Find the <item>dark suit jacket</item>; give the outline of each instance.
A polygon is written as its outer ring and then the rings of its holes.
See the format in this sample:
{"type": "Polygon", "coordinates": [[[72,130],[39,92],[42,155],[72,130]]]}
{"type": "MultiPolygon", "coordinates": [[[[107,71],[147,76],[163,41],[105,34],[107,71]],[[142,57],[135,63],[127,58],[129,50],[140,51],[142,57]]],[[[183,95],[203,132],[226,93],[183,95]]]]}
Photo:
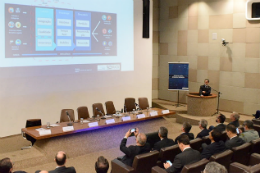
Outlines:
{"type": "Polygon", "coordinates": [[[59,167],[54,170],[48,172],[51,173],[76,173],[76,171],[74,167],[67,167],[63,166],[65,167],[59,167]]]}
{"type": "Polygon", "coordinates": [[[206,87],[205,85],[202,85],[200,86],[199,95],[208,96],[210,95],[211,91],[211,87],[209,86],[206,87]],[[205,91],[205,93],[202,93],[202,91],[205,91]]]}
{"type": "Polygon", "coordinates": [[[239,146],[245,143],[245,141],[237,136],[231,139],[232,140],[227,140],[225,143],[226,148],[231,149],[231,148],[239,146]]]}
{"type": "Polygon", "coordinates": [[[208,136],[209,134],[209,130],[205,129],[204,129],[199,133],[198,133],[196,138],[201,138],[205,136],[208,136]]]}
{"type": "Polygon", "coordinates": [[[223,141],[218,141],[220,142],[216,142],[212,143],[209,145],[204,149],[203,150],[201,154],[201,159],[205,158],[208,159],[213,155],[217,153],[219,153],[225,151],[226,149],[225,145],[223,141]]]}
{"type": "Polygon", "coordinates": [[[135,156],[139,154],[150,152],[150,146],[147,142],[144,146],[136,146],[130,145],[132,146],[126,147],[126,145],[127,139],[123,138],[125,139],[122,139],[120,146],[120,150],[124,153],[125,153],[125,155],[122,159],[121,161],[127,165],[130,166],[132,166],[133,161],[135,156]]]}
{"type": "Polygon", "coordinates": [[[16,172],[12,172],[15,173],[28,173],[24,171],[14,171],[16,172]]]}
{"type": "Polygon", "coordinates": [[[177,137],[176,136],[175,143],[176,145],[178,143],[178,139],[183,135],[187,135],[191,141],[192,140],[194,139],[194,134],[192,133],[182,133],[182,134],[177,137]]]}
{"type": "Polygon", "coordinates": [[[237,129],[240,125],[238,120],[234,121],[233,121],[228,124],[234,125],[237,129]]]}
{"type": "MultiPolygon", "coordinates": [[[[50,173],[76,173],[76,171],[74,167],[70,167],[62,166],[64,167],[59,167],[54,170],[48,171],[50,173]]],[[[39,170],[34,173],[38,173],[42,171],[40,170],[39,170]]]]}
{"type": "Polygon", "coordinates": [[[195,150],[191,148],[189,148],[185,150],[181,153],[175,156],[174,161],[172,164],[173,165],[165,170],[169,173],[177,173],[181,172],[181,171],[183,167],[184,166],[188,164],[190,164],[196,162],[200,160],[200,155],[199,151],[195,150]]]}
{"type": "Polygon", "coordinates": [[[174,145],[175,144],[173,140],[171,139],[166,138],[162,139],[162,140],[157,142],[157,143],[154,144],[154,146],[153,150],[155,150],[160,151],[161,149],[162,148],[174,145]]]}
{"type": "Polygon", "coordinates": [[[221,123],[213,128],[217,129],[222,132],[226,130],[226,125],[221,123]]]}

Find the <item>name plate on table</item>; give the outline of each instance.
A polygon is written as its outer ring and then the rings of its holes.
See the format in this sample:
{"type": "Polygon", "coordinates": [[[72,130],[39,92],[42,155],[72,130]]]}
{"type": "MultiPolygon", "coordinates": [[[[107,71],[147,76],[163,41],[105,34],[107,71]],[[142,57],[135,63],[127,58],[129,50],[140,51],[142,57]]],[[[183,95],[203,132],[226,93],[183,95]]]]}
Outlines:
{"type": "Polygon", "coordinates": [[[106,124],[111,124],[115,123],[115,120],[113,119],[108,119],[110,120],[106,120],[106,124]]]}
{"type": "Polygon", "coordinates": [[[145,114],[139,114],[138,116],[137,114],[137,119],[145,118],[145,114]]]}
{"type": "Polygon", "coordinates": [[[156,111],[152,111],[151,113],[150,111],[150,116],[157,116],[158,114],[158,112],[156,111]]]}
{"type": "Polygon", "coordinates": [[[98,122],[92,122],[94,123],[89,123],[88,125],[89,127],[93,127],[98,126],[98,122]]]}
{"type": "Polygon", "coordinates": [[[168,110],[164,110],[163,109],[162,114],[167,114],[171,112],[168,110]]]}
{"type": "Polygon", "coordinates": [[[45,130],[40,130],[39,133],[40,136],[49,135],[51,134],[51,130],[49,129],[50,130],[43,129],[45,130]]]}
{"type": "Polygon", "coordinates": [[[129,116],[125,116],[127,117],[122,117],[122,121],[127,121],[131,120],[131,117],[129,116]]]}
{"type": "Polygon", "coordinates": [[[63,132],[72,131],[74,130],[74,127],[72,126],[65,126],[67,127],[63,127],[63,132]]]}
{"type": "Polygon", "coordinates": [[[83,123],[89,123],[91,121],[85,120],[83,120],[83,123]]]}

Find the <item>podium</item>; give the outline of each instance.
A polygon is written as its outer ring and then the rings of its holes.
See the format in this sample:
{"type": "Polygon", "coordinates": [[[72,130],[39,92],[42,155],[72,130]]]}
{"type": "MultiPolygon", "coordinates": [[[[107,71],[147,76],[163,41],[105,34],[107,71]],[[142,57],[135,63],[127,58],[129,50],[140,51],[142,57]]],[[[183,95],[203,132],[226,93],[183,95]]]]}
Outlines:
{"type": "Polygon", "coordinates": [[[213,115],[216,111],[217,101],[217,96],[216,94],[212,94],[209,96],[205,96],[201,97],[198,92],[189,92],[191,93],[187,94],[187,111],[188,115],[199,116],[209,116],[213,115]]]}

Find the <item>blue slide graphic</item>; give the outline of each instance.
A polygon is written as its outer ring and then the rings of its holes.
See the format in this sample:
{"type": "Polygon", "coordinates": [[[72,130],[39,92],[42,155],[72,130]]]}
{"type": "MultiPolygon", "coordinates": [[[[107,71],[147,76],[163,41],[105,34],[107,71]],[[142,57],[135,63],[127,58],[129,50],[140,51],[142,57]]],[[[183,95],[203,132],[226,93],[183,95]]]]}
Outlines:
{"type": "Polygon", "coordinates": [[[75,30],[76,46],[76,50],[91,50],[91,13],[87,12],[83,12],[77,11],[75,13],[75,24],[76,22],[75,30]]]}
{"type": "Polygon", "coordinates": [[[188,90],[188,82],[189,64],[187,63],[169,63],[169,88],[167,89],[180,90],[188,90]]]}
{"type": "Polygon", "coordinates": [[[36,8],[35,26],[36,38],[36,51],[50,51],[55,49],[56,48],[56,44],[54,42],[54,24],[53,26],[54,18],[54,11],[53,9],[41,8],[36,8]]]}
{"type": "Polygon", "coordinates": [[[56,10],[56,43],[57,45],[56,50],[60,51],[69,50],[74,50],[75,45],[74,47],[73,32],[73,11],[65,10],[56,10]]]}

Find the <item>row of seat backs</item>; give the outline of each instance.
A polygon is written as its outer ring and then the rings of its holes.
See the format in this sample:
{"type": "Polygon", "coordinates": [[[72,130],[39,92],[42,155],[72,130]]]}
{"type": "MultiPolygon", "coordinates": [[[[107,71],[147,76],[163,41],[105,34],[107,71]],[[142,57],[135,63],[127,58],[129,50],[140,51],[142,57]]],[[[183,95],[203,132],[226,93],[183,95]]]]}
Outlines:
{"type": "MultiPolygon", "coordinates": [[[[232,148],[232,150],[228,150],[218,154],[211,157],[212,160],[216,160],[220,158],[225,158],[223,160],[223,165],[227,165],[226,166],[228,170],[228,165],[232,162],[237,162],[245,165],[248,164],[249,158],[251,153],[256,153],[260,154],[260,138],[255,140],[251,141],[251,143],[246,143],[240,146],[232,148]]],[[[162,167],[164,162],[165,163],[168,159],[169,160],[173,163],[175,156],[181,152],[177,144],[169,147],[162,148],[159,154],[159,160],[157,161],[157,165],[161,167],[162,167]]],[[[201,148],[202,143],[208,143],[209,138],[207,137],[202,138],[204,139],[198,138],[190,141],[190,147],[201,152],[202,150],[202,146],[201,148]]]]}
{"type": "MultiPolygon", "coordinates": [[[[68,112],[72,121],[75,121],[74,109],[62,109],[61,111],[60,122],[68,122],[69,120],[66,112],[68,112]]],[[[97,115],[102,116],[102,114],[103,113],[105,115],[105,111],[104,111],[102,103],[95,103],[92,105],[93,113],[93,117],[96,117],[97,115]],[[97,108],[102,112],[102,113],[99,112],[99,111],[95,109],[97,108]]],[[[81,118],[86,119],[90,117],[89,114],[88,107],[84,106],[82,106],[77,108],[78,116],[78,120],[81,118]]],[[[125,98],[125,106],[126,110],[131,110],[136,109],[135,100],[135,98],[125,98]]],[[[114,107],[113,101],[107,101],[106,103],[105,101],[106,110],[107,114],[115,114],[116,112],[115,105],[114,107]]],[[[142,98],[138,98],[139,107],[142,109],[147,109],[145,108],[149,107],[148,99],[145,97],[140,97],[142,98]]]]}
{"type": "MultiPolygon", "coordinates": [[[[254,153],[250,156],[249,162],[249,166],[236,162],[231,163],[228,169],[227,167],[227,170],[229,170],[229,173],[260,173],[260,154],[254,153]]],[[[210,160],[204,159],[201,160],[197,162],[187,165],[184,166],[181,172],[182,173],[200,173],[204,170],[207,163],[214,161],[225,166],[223,163],[225,160],[223,160],[219,159],[223,156],[223,153],[219,153],[221,154],[215,154],[210,160]]],[[[156,166],[152,168],[152,173],[167,173],[165,170],[158,166],[156,166]]],[[[233,151],[229,150],[226,152],[230,155],[231,152],[233,151]]]]}

